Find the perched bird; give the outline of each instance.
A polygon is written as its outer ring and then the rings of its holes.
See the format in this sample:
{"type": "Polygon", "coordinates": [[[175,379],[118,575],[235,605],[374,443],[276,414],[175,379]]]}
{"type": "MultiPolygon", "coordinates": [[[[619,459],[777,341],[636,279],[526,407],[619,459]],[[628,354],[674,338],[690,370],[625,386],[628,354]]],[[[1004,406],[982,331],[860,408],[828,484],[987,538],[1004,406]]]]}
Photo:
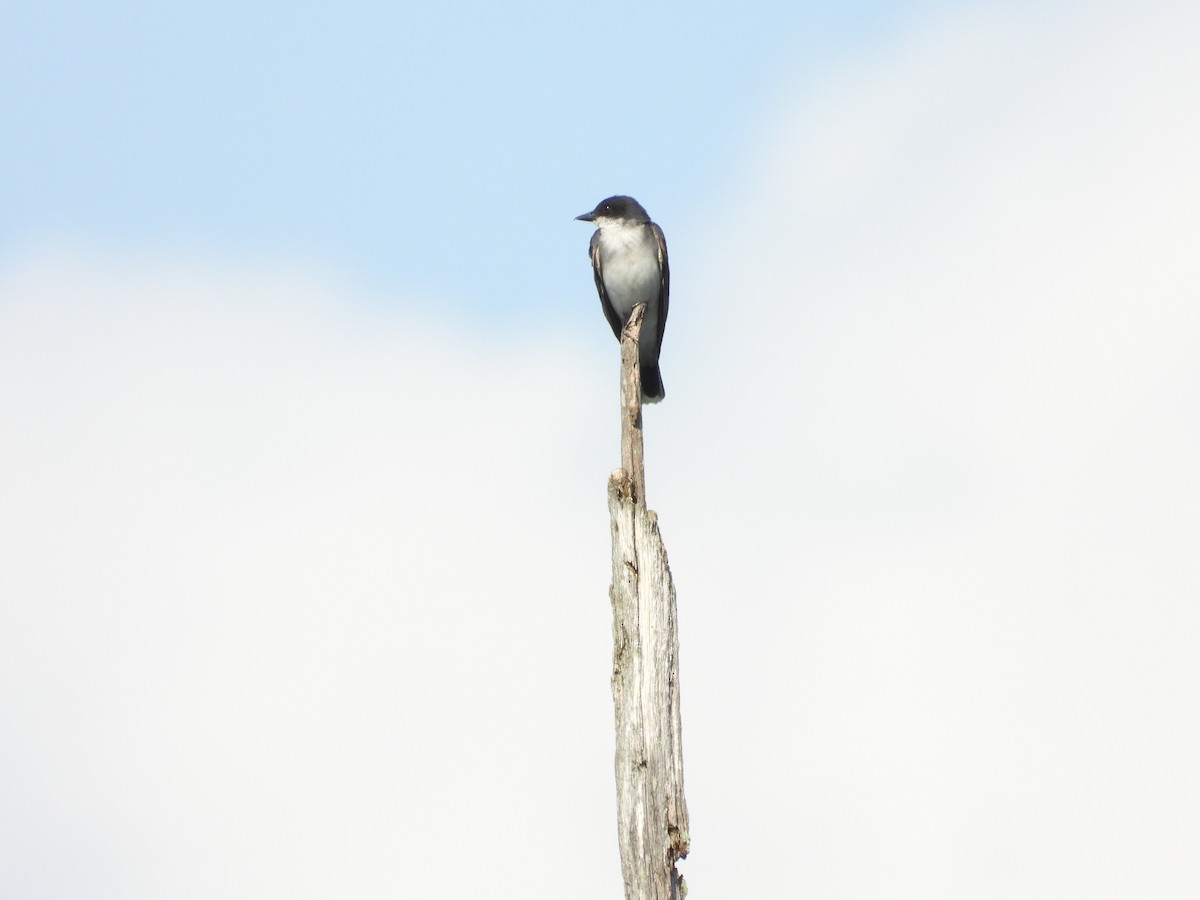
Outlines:
{"type": "Polygon", "coordinates": [[[662,229],[650,219],[645,209],[632,197],[618,195],[603,200],[590,212],[580,215],[575,219],[596,224],[589,250],[596,284],[604,314],[618,339],[634,307],[641,302],[647,304],[638,348],[643,402],[657,402],[665,396],[659,365],[659,356],[668,312],[669,272],[666,243],[662,229]]]}

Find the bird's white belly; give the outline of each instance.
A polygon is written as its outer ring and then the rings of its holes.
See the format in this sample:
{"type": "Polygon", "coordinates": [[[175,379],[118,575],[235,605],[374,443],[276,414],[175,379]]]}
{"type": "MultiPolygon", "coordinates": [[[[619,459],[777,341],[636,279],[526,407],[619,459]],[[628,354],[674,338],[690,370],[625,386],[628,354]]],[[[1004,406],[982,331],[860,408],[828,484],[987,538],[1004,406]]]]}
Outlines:
{"type": "Polygon", "coordinates": [[[652,240],[628,240],[622,235],[619,239],[604,242],[601,249],[604,281],[610,302],[622,320],[627,319],[633,307],[639,303],[654,304],[658,297],[660,288],[660,275],[657,256],[657,244],[652,240]]]}

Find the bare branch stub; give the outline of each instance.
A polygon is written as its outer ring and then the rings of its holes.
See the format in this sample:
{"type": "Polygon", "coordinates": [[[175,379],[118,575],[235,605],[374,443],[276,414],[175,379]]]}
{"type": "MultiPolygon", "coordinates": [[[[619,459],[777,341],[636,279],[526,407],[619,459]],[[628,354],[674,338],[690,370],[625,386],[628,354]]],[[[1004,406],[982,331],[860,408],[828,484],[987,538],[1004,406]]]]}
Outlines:
{"type": "Polygon", "coordinates": [[[645,505],[645,481],[641,409],[641,385],[639,359],[639,342],[646,304],[638,304],[633,309],[622,331],[621,342],[621,465],[629,473],[634,501],[640,505],[645,505]]]}
{"type": "Polygon", "coordinates": [[[634,308],[621,334],[621,467],[610,475],[608,493],[612,538],[612,579],[609,593],[612,604],[614,644],[612,682],[616,728],[615,770],[617,785],[618,836],[626,900],[682,900],[687,888],[675,864],[690,851],[688,816],[683,789],[681,728],[678,678],[679,648],[675,591],[656,514],[646,508],[639,351],[644,305],[634,308]]]}

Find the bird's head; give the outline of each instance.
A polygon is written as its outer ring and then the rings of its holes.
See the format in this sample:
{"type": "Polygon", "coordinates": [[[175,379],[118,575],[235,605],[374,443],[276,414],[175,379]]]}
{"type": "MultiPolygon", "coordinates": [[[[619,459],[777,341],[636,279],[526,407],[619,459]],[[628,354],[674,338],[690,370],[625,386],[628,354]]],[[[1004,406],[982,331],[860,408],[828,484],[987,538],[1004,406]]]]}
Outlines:
{"type": "Polygon", "coordinates": [[[651,221],[645,209],[633,198],[625,195],[617,195],[602,200],[592,211],[576,216],[577,220],[596,223],[597,227],[602,227],[608,224],[627,223],[643,223],[651,221]]]}

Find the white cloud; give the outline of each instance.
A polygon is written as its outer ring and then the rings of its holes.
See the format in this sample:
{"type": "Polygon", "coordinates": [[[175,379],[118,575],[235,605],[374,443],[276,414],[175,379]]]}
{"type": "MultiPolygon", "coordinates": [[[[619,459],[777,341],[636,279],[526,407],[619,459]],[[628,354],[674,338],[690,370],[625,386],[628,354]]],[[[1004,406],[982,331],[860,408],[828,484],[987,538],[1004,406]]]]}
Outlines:
{"type": "Polygon", "coordinates": [[[1192,10],[1166,16],[1108,12],[972,14],[943,20],[802,98],[739,187],[746,201],[731,248],[698,273],[719,303],[694,338],[707,352],[673,367],[677,411],[695,431],[673,434],[663,455],[695,460],[657,501],[688,524],[708,516],[708,531],[666,532],[681,582],[699,570],[713,591],[684,611],[690,797],[697,835],[690,870],[695,888],[750,896],[777,891],[781,877],[800,897],[1186,896],[1197,889],[1190,848],[1200,838],[1199,707],[1200,491],[1200,266],[1198,254],[1200,65],[1193,50],[1200,20],[1192,10]],[[742,728],[740,745],[720,739],[742,728]]]}
{"type": "MultiPolygon", "coordinates": [[[[75,255],[38,258],[6,278],[0,302],[5,464],[2,478],[5,623],[0,629],[3,880],[5,896],[458,896],[509,881],[550,897],[572,873],[580,839],[606,857],[610,835],[607,565],[603,450],[579,396],[604,394],[569,363],[574,347],[517,337],[500,350],[413,316],[393,316],[318,281],[285,272],[155,263],[108,264],[75,255]]],[[[615,866],[596,896],[620,882],[615,866]]]]}
{"type": "MultiPolygon", "coordinates": [[[[686,868],[695,895],[871,897],[1186,897],[1196,892],[1193,851],[1200,837],[1199,561],[1200,353],[1197,14],[1110,8],[1086,13],[995,12],[944,17],[803,90],[744,168],[733,234],[671,228],[675,296],[665,361],[670,400],[647,413],[650,502],[659,509],[680,593],[687,767],[694,843],[686,868]]],[[[620,888],[612,819],[604,478],[613,461],[608,372],[590,371],[570,338],[468,338],[438,315],[389,314],[346,286],[281,269],[98,259],[59,250],[9,269],[0,286],[0,415],[6,424],[0,487],[0,849],[0,892],[6,896],[246,897],[409,896],[610,896],[620,888]]]]}

